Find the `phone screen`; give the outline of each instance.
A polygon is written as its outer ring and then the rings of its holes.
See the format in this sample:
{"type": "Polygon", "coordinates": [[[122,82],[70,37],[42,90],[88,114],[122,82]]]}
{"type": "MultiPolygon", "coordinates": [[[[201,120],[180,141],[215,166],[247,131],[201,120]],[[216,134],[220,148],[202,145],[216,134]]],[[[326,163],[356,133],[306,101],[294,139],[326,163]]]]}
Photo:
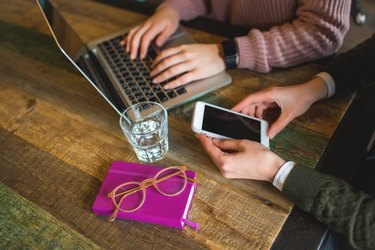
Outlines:
{"type": "Polygon", "coordinates": [[[207,131],[231,138],[236,139],[248,139],[254,141],[260,142],[260,135],[261,121],[255,120],[242,116],[209,106],[205,105],[204,115],[203,118],[202,129],[207,131]]]}

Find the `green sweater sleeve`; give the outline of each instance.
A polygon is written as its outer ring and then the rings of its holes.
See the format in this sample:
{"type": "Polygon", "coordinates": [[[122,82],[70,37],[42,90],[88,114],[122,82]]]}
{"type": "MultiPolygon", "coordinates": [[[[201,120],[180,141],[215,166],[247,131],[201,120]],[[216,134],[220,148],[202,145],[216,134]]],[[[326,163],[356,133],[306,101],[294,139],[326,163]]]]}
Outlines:
{"type": "Polygon", "coordinates": [[[375,249],[375,199],[365,193],[357,191],[346,182],[337,178],[323,174],[301,165],[296,165],[288,176],[284,185],[282,192],[289,198],[299,207],[312,215],[322,222],[326,224],[333,230],[346,236],[349,242],[353,247],[363,249],[375,249]]]}

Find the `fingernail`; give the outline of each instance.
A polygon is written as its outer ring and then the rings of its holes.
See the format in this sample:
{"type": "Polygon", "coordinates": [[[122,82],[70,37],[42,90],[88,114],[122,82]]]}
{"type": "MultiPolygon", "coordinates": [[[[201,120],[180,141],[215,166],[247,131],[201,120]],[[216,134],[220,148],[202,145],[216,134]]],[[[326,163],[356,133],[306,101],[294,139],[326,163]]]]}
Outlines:
{"type": "Polygon", "coordinates": [[[214,138],[213,137],[212,142],[216,143],[214,142],[219,142],[219,139],[214,138]]]}
{"type": "Polygon", "coordinates": [[[276,132],[275,131],[271,131],[273,132],[270,132],[270,139],[272,139],[276,136],[276,132]]]}

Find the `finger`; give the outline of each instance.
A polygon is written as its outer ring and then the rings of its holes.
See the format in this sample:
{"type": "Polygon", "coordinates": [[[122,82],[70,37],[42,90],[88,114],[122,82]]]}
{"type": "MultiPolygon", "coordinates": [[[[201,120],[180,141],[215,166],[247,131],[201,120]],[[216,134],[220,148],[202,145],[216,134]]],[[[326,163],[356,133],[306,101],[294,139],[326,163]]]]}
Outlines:
{"type": "Polygon", "coordinates": [[[130,55],[131,59],[135,59],[137,56],[139,47],[142,37],[146,31],[150,28],[150,24],[145,23],[142,27],[138,29],[136,33],[132,36],[130,50],[130,55]]]}
{"type": "Polygon", "coordinates": [[[166,29],[156,38],[155,42],[158,47],[161,47],[169,37],[170,36],[172,32],[169,31],[171,30],[166,29]]]}
{"type": "MultiPolygon", "coordinates": [[[[192,68],[189,64],[185,63],[181,63],[183,64],[180,64],[173,66],[157,76],[153,79],[153,83],[160,83],[171,78],[182,74],[191,70],[192,70],[192,68]]],[[[175,79],[173,84],[173,81],[172,80],[169,84],[168,82],[169,86],[174,86],[181,85],[187,83],[188,79],[187,78],[184,82],[183,79],[187,77],[183,77],[183,75],[182,75],[180,80],[175,79]]]]}
{"type": "Polygon", "coordinates": [[[137,32],[140,27],[141,26],[138,26],[134,28],[129,31],[126,37],[123,41],[125,41],[126,48],[126,52],[129,53],[130,51],[131,41],[133,36],[135,32],[137,32]]]}
{"type": "Polygon", "coordinates": [[[273,102],[273,99],[267,94],[269,93],[265,91],[261,91],[250,95],[248,96],[232,108],[232,110],[236,112],[240,112],[242,110],[247,106],[252,104],[266,102],[273,102]]]}
{"type": "Polygon", "coordinates": [[[270,139],[272,139],[281,131],[286,127],[293,118],[286,114],[282,112],[280,116],[272,125],[269,130],[268,135],[270,139]]]}
{"type": "Polygon", "coordinates": [[[151,65],[151,68],[154,68],[158,63],[162,61],[166,58],[179,53],[183,50],[181,45],[177,47],[174,47],[169,49],[163,50],[153,61],[151,65]]]}
{"type": "Polygon", "coordinates": [[[189,72],[184,74],[180,76],[176,79],[170,82],[165,85],[164,84],[164,89],[170,89],[174,88],[187,84],[191,82],[199,79],[199,77],[196,71],[191,71],[189,72]]]}
{"type": "Polygon", "coordinates": [[[236,152],[240,150],[240,140],[228,139],[214,139],[212,142],[215,146],[224,151],[232,151],[236,152]]]}
{"type": "MultiPolygon", "coordinates": [[[[176,54],[166,58],[155,66],[150,73],[152,77],[157,75],[164,71],[167,71],[162,74],[167,73],[167,75],[174,74],[172,75],[180,74],[189,70],[191,70],[191,65],[188,63],[182,63],[186,61],[184,57],[179,54],[176,54]],[[181,67],[185,67],[187,69],[184,71],[180,71],[176,73],[179,69],[180,68],[174,68],[181,64],[181,67]]],[[[154,80],[158,79],[157,76],[154,80]]],[[[154,82],[157,83],[162,81],[157,81],[159,82],[154,82]]]]}
{"type": "Polygon", "coordinates": [[[251,104],[253,105],[250,105],[246,107],[242,110],[240,112],[247,115],[254,116],[255,116],[256,104],[251,104]]]}
{"type": "Polygon", "coordinates": [[[140,54],[142,59],[144,59],[146,57],[149,46],[152,40],[160,33],[160,29],[159,27],[151,26],[149,30],[144,34],[142,38],[141,45],[140,54]]]}
{"type": "Polygon", "coordinates": [[[266,111],[267,107],[268,106],[264,105],[261,104],[257,106],[255,110],[255,117],[262,119],[263,117],[263,113],[265,109],[266,111]]]}
{"type": "Polygon", "coordinates": [[[202,134],[197,134],[195,135],[201,142],[203,147],[212,160],[218,165],[219,165],[222,163],[224,155],[223,152],[212,143],[212,139],[209,138],[202,134]]]}

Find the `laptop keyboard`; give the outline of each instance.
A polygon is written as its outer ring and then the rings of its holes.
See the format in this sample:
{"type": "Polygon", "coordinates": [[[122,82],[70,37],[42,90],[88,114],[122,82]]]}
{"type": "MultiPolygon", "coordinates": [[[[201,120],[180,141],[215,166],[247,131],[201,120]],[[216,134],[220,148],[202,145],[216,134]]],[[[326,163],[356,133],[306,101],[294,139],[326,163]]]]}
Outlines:
{"type": "MultiPolygon", "coordinates": [[[[133,104],[146,101],[150,101],[162,103],[174,98],[187,92],[184,86],[173,89],[166,90],[161,87],[169,81],[158,84],[153,84],[151,75],[150,74],[150,69],[153,58],[156,56],[156,52],[150,47],[147,57],[143,60],[137,59],[131,60],[129,54],[125,52],[124,47],[118,43],[123,39],[123,35],[102,43],[97,46],[109,64],[112,71],[118,80],[128,97],[133,104]]],[[[176,78],[171,78],[170,81],[176,78]]]]}

